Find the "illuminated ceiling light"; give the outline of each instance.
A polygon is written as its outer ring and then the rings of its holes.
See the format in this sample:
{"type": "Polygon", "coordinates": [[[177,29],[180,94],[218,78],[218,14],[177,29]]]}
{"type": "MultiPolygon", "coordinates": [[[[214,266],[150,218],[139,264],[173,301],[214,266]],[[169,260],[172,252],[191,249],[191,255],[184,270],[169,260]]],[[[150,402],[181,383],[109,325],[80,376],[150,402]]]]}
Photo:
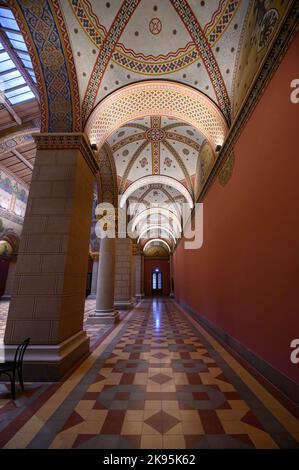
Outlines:
{"type": "Polygon", "coordinates": [[[151,244],[155,242],[158,242],[165,245],[168,249],[170,254],[171,250],[170,247],[166,241],[158,238],[154,238],[154,239],[149,240],[145,245],[143,249],[143,252],[145,252],[146,248],[151,244]]]}

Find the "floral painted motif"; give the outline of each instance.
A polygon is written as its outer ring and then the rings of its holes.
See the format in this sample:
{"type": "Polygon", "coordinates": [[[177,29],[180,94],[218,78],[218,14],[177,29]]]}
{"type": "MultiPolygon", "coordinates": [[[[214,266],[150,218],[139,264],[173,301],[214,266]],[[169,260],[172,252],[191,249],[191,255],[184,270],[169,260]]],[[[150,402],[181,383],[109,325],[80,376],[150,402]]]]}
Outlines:
{"type": "Polygon", "coordinates": [[[148,165],[148,161],[146,157],[143,157],[139,162],[142,168],[143,168],[148,165]]]}
{"type": "Polygon", "coordinates": [[[164,166],[165,164],[168,168],[171,167],[172,163],[172,159],[171,159],[168,157],[166,157],[164,161],[164,166]]]}

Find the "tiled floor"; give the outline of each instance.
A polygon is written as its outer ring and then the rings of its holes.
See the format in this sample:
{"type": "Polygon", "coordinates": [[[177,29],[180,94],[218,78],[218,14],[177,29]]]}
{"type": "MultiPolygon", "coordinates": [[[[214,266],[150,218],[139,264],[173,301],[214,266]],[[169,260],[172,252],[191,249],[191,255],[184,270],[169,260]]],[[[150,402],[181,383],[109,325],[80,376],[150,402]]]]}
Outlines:
{"type": "Polygon", "coordinates": [[[62,383],[49,385],[41,384],[27,385],[26,392],[14,402],[9,399],[7,394],[0,396],[0,447],[11,448],[251,448],[299,448],[299,432],[298,409],[287,403],[278,401],[277,394],[270,387],[263,384],[229,351],[172,301],[160,299],[156,300],[145,300],[97,343],[91,355],[79,367],[69,379],[62,383]]]}
{"type": "MultiPolygon", "coordinates": [[[[90,313],[95,310],[95,300],[86,300],[85,304],[84,321],[84,329],[86,330],[87,334],[90,338],[90,344],[92,349],[101,337],[105,334],[111,329],[111,325],[96,325],[88,323],[88,317],[90,313]]],[[[4,337],[5,328],[9,304],[9,300],[5,301],[1,300],[0,303],[0,342],[4,337]]],[[[125,312],[120,312],[121,319],[125,312]]]]}

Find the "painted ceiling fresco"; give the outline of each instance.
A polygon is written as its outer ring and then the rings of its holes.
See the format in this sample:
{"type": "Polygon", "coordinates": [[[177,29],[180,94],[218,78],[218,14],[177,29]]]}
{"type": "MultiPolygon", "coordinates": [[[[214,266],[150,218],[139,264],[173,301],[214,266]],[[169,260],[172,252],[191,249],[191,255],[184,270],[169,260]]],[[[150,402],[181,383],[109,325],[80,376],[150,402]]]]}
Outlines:
{"type": "MultiPolygon", "coordinates": [[[[41,126],[42,130],[71,132],[84,130],[92,143],[98,146],[102,193],[111,202],[119,192],[129,202],[131,216],[136,217],[150,206],[164,208],[180,217],[180,203],[187,202],[191,207],[201,193],[217,160],[219,150],[225,141],[232,123],[240,111],[260,69],[293,3],[281,0],[42,0],[38,2],[4,0],[0,12],[4,19],[0,21],[10,49],[10,58],[18,52],[9,35],[14,31],[30,56],[21,86],[26,82],[36,98],[40,98],[41,126]]],[[[36,148],[28,130],[38,131],[36,106],[30,119],[8,101],[5,112],[9,114],[14,126],[25,119],[28,123],[25,143],[22,129],[13,149],[8,149],[5,141],[0,149],[0,161],[25,183],[30,183],[36,148]]],[[[168,227],[165,214],[152,212],[136,224],[139,231],[145,231],[146,225],[168,227]]],[[[172,237],[158,230],[157,237],[173,244],[172,237]]],[[[31,109],[29,101],[26,109],[31,109]]]]}

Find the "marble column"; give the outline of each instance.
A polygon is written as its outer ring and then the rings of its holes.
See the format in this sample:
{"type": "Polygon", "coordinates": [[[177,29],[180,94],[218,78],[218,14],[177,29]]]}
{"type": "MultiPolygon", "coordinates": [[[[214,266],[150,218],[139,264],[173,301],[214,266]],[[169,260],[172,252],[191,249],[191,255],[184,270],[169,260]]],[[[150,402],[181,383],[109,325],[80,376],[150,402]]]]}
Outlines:
{"type": "Polygon", "coordinates": [[[59,380],[89,353],[89,339],[83,329],[83,323],[87,274],[94,176],[98,171],[98,166],[91,148],[84,134],[78,133],[34,134],[37,149],[19,250],[12,296],[9,309],[5,334],[6,356],[9,360],[13,355],[16,345],[30,336],[30,344],[26,352],[24,368],[26,380],[59,380]]]}
{"type": "Polygon", "coordinates": [[[89,322],[102,324],[113,323],[117,323],[119,320],[119,314],[114,308],[114,288],[115,266],[115,238],[104,238],[101,239],[97,281],[96,300],[96,309],[89,317],[89,322]]]}
{"type": "Polygon", "coordinates": [[[93,253],[92,256],[93,260],[92,271],[91,290],[89,296],[88,295],[88,300],[91,300],[96,299],[97,286],[98,276],[99,255],[99,253],[93,253]]]}

